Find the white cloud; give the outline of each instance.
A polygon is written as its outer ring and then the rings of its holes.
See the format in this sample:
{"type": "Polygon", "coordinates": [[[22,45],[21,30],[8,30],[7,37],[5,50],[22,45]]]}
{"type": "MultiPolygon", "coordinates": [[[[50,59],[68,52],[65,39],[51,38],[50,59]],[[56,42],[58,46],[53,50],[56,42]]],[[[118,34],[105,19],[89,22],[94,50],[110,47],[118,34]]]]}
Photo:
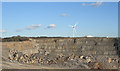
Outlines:
{"type": "Polygon", "coordinates": [[[85,3],[80,4],[84,6],[88,4],[85,3]]]}
{"type": "Polygon", "coordinates": [[[68,15],[64,13],[65,14],[61,14],[61,16],[66,17],[64,16],[68,16],[68,15]]]}
{"type": "Polygon", "coordinates": [[[53,29],[57,26],[54,24],[50,24],[50,25],[46,27],[49,29],[53,29]]]}
{"type": "Polygon", "coordinates": [[[92,3],[88,5],[95,6],[101,6],[102,4],[102,2],[95,2],[97,3],[92,3]]]}
{"type": "Polygon", "coordinates": [[[22,32],[24,30],[22,29],[17,29],[16,32],[22,32]]]}
{"type": "Polygon", "coordinates": [[[0,30],[0,33],[6,33],[8,31],[4,30],[0,30]]]}
{"type": "Polygon", "coordinates": [[[41,24],[37,24],[39,25],[32,25],[27,27],[26,29],[28,30],[37,29],[41,27],[41,24]]]}

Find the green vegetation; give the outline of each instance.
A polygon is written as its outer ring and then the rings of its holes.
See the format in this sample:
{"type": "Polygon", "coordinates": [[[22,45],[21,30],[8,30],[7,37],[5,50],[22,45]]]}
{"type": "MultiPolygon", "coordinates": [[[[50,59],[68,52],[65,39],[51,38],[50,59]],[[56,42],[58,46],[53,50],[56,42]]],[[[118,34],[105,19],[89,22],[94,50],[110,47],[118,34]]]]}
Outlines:
{"type": "Polygon", "coordinates": [[[27,37],[15,36],[12,37],[6,38],[2,38],[2,42],[6,42],[15,41],[26,41],[30,39],[27,37]]]}

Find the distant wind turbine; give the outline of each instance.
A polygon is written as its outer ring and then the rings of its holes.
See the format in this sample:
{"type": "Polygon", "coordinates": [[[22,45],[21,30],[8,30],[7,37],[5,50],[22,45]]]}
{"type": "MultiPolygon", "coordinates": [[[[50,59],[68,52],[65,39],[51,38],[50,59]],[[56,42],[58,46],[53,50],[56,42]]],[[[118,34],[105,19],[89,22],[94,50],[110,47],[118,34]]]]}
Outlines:
{"type": "Polygon", "coordinates": [[[76,29],[75,29],[78,23],[74,23],[76,24],[72,26],[72,25],[69,26],[73,28],[73,37],[74,37],[76,33],[77,35],[76,29]]]}

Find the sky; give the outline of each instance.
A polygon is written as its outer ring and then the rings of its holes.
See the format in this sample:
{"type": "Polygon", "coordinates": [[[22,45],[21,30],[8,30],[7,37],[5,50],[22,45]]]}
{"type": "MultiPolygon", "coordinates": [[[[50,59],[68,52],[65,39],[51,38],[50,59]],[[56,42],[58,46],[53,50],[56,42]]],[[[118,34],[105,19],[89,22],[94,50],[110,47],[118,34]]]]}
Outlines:
{"type": "Polygon", "coordinates": [[[33,37],[43,36],[54,37],[60,37],[58,36],[65,37],[72,37],[73,35],[73,29],[71,25],[75,25],[77,23],[76,27],[75,28],[76,30],[75,37],[83,37],[87,35],[91,35],[97,37],[117,37],[118,35],[118,3],[116,2],[3,2],[2,5],[2,30],[0,30],[1,34],[2,32],[2,37],[8,37],[20,35],[22,36],[33,37]]]}

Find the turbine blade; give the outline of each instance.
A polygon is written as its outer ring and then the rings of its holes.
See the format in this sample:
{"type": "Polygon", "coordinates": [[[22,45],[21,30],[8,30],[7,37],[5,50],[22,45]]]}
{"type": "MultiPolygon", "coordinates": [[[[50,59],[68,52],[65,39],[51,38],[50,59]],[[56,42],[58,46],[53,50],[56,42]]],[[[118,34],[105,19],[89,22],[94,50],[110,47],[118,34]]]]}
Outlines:
{"type": "Polygon", "coordinates": [[[75,28],[78,23],[77,21],[74,26],[75,28]]]}
{"type": "Polygon", "coordinates": [[[76,24],[73,26],[76,27],[76,24]]]}

